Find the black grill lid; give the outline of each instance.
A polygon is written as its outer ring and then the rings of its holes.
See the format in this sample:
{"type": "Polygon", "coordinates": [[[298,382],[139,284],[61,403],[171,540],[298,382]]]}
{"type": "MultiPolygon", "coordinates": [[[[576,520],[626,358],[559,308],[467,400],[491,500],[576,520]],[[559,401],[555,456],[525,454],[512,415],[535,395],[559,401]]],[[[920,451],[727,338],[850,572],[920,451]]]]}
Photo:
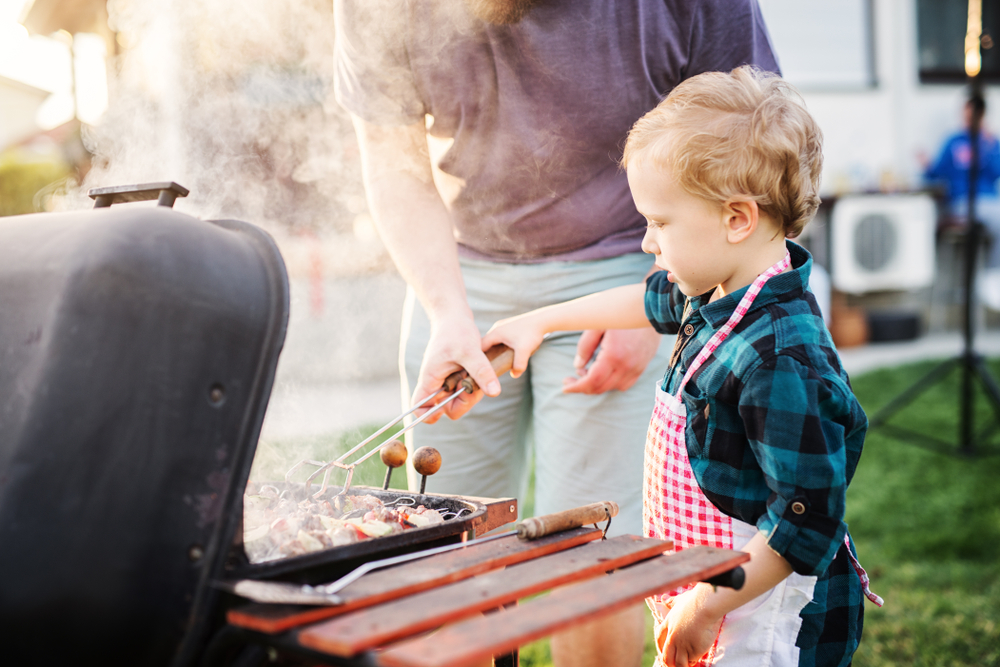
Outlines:
{"type": "Polygon", "coordinates": [[[202,221],[162,206],[139,205],[65,213],[0,218],[0,574],[0,625],[5,657],[20,665],[74,663],[82,656],[100,656],[102,664],[166,664],[177,655],[190,655],[202,638],[194,636],[213,604],[209,581],[218,577],[241,520],[242,498],[286,328],[289,304],[287,275],[275,244],[263,231],[239,221],[202,221]]]}

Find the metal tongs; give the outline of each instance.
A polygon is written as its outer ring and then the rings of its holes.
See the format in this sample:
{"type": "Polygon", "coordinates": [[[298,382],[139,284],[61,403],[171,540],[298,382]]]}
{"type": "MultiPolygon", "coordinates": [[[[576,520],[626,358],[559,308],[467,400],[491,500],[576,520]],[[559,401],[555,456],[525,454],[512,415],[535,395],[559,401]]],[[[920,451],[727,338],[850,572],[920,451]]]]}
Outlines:
{"type": "MultiPolygon", "coordinates": [[[[417,418],[413,420],[396,434],[397,438],[446,407],[453,401],[464,393],[471,394],[478,389],[477,383],[469,376],[468,372],[463,369],[448,376],[441,387],[432,393],[335,460],[327,462],[312,460],[301,460],[289,469],[285,476],[286,482],[290,482],[291,476],[304,465],[312,465],[318,468],[306,479],[307,490],[314,479],[322,473],[323,477],[321,488],[313,497],[319,498],[326,492],[330,473],[334,467],[343,469],[347,471],[346,481],[338,496],[345,496],[350,488],[355,467],[394,442],[390,439],[373,449],[351,463],[343,463],[346,459],[410,415],[429,404],[443,393],[450,393],[451,395],[417,418]]],[[[512,367],[514,355],[513,349],[503,344],[499,344],[486,351],[485,355],[489,360],[495,373],[499,376],[509,371],[512,367]]]]}

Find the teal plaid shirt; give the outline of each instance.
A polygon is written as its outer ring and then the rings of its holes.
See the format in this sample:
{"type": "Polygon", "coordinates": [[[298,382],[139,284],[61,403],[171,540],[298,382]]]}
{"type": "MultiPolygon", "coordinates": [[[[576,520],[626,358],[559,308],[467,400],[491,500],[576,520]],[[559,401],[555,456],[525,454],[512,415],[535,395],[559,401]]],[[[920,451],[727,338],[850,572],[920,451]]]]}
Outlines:
{"type": "MultiPolygon", "coordinates": [[[[706,497],[724,513],[758,527],[770,544],[800,574],[818,576],[814,600],[802,612],[803,624],[798,640],[802,665],[849,665],[861,635],[863,612],[861,585],[846,553],[845,494],[860,457],[868,421],[854,394],[808,283],[812,262],[809,252],[788,241],[793,269],[770,279],[737,327],[689,381],[682,394],[687,413],[686,443],[693,471],[706,497]]],[[[666,272],[658,272],[647,278],[646,313],[657,332],[678,334],[671,362],[661,386],[674,395],[687,368],[715,331],[729,319],[747,287],[709,304],[709,295],[687,298],[666,277],[666,272]]]]}

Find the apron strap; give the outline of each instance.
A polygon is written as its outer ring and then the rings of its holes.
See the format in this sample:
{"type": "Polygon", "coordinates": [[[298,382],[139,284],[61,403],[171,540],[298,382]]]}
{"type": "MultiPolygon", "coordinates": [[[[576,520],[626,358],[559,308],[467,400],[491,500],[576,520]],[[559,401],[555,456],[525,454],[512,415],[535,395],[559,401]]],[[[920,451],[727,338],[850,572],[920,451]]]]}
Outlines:
{"type": "Polygon", "coordinates": [[[870,590],[869,576],[851,550],[849,536],[845,534],[845,544],[847,548],[847,552],[853,568],[858,576],[861,583],[863,592],[866,597],[878,607],[882,607],[885,600],[870,590]]]}
{"type": "Polygon", "coordinates": [[[751,285],[728,320],[709,340],[696,357],[686,372],[677,390],[676,398],[680,400],[685,386],[692,376],[731,333],[749,310],[756,297],[770,278],[783,272],[791,267],[790,254],[787,249],[784,257],[758,276],[751,285]]]}

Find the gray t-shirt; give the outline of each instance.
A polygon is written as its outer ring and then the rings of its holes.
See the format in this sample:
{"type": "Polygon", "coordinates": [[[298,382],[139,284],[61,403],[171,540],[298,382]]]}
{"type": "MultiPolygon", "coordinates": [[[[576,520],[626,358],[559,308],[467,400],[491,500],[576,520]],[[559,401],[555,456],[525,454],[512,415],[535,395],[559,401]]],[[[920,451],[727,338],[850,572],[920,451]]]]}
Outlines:
{"type": "Polygon", "coordinates": [[[427,121],[439,188],[452,214],[462,255],[512,263],[606,258],[639,251],[645,224],[633,205],[625,174],[618,165],[629,127],[684,79],[705,71],[727,71],[749,62],[769,71],[779,71],[757,0],[542,0],[517,25],[490,25],[472,16],[463,0],[336,0],[335,95],[341,106],[373,125],[401,125],[427,121]]]}

